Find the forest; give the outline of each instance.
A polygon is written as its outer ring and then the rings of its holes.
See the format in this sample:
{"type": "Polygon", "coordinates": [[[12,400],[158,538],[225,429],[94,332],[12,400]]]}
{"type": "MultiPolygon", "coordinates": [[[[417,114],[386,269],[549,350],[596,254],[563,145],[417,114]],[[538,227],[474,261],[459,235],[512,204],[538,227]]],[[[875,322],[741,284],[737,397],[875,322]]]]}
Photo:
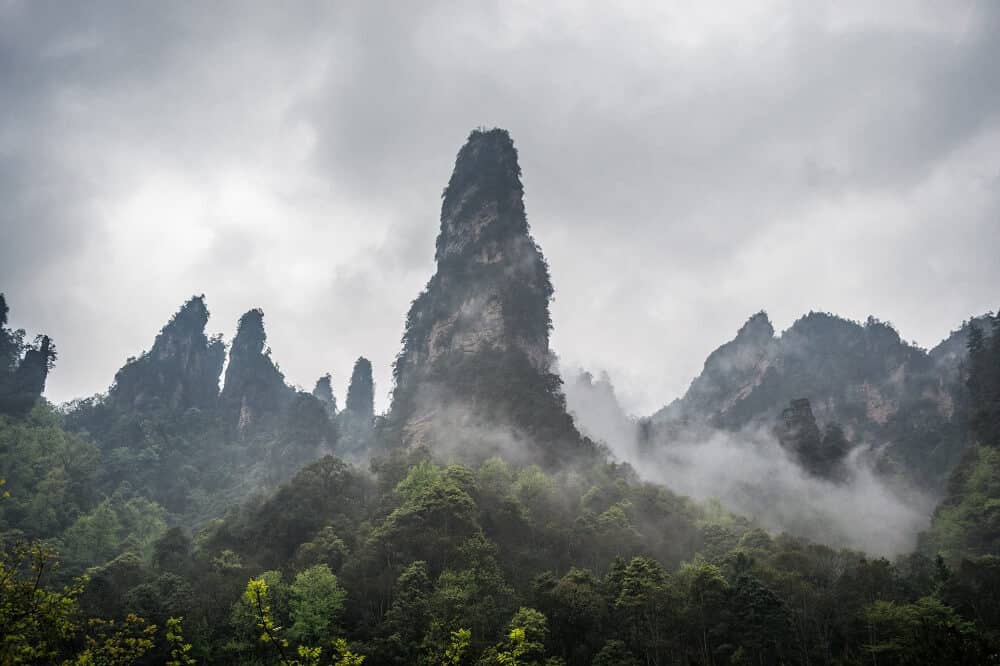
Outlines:
{"type": "MultiPolygon", "coordinates": [[[[1000,312],[972,318],[930,353],[902,342],[892,326],[873,319],[862,325],[825,314],[810,313],[779,337],[759,314],[710,357],[686,396],[648,418],[620,420],[633,449],[625,450],[592,420],[604,403],[582,406],[575,392],[597,390],[589,377],[582,389],[564,381],[550,347],[552,283],[549,266],[528,228],[517,152],[506,130],[475,130],[460,151],[442,200],[436,271],[405,317],[389,409],[376,414],[372,363],[362,356],[353,366],[342,406],[326,373],[310,392],[290,385],[269,351],[263,310],[246,311],[229,341],[204,333],[210,314],[205,295],[191,296],[165,324],[146,351],[127,360],[104,393],[58,405],[44,398],[45,379],[58,362],[55,342],[42,335],[30,340],[0,297],[0,664],[31,664],[532,665],[804,664],[1000,664],[1000,312]],[[769,520],[768,507],[802,498],[779,495],[766,478],[746,478],[693,495],[651,475],[643,460],[669,466],[672,451],[696,450],[712,437],[738,438],[752,431],[798,476],[792,489],[849,488],[860,477],[904,498],[911,492],[934,498],[918,530],[883,552],[867,552],[822,522],[769,520]]],[[[869,520],[844,508],[843,522],[869,520]]]]}

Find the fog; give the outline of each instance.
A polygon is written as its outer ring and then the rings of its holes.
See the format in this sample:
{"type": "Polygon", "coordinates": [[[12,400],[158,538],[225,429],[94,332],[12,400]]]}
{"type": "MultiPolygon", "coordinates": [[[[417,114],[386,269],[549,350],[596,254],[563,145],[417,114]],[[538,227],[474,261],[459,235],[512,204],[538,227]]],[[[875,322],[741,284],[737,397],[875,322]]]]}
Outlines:
{"type": "Polygon", "coordinates": [[[835,547],[862,549],[870,553],[889,556],[913,550],[918,533],[928,525],[936,499],[923,492],[891,482],[874,471],[878,450],[868,442],[855,447],[847,458],[845,480],[837,482],[812,476],[795,463],[766,429],[747,429],[737,432],[700,428],[655,434],[650,442],[640,442],[638,423],[623,412],[616,399],[613,387],[606,376],[596,381],[585,371],[564,372],[567,404],[581,432],[606,443],[616,458],[630,463],[644,480],[662,483],[674,491],[701,500],[716,498],[728,509],[751,518],[772,531],[783,531],[835,547]]]}

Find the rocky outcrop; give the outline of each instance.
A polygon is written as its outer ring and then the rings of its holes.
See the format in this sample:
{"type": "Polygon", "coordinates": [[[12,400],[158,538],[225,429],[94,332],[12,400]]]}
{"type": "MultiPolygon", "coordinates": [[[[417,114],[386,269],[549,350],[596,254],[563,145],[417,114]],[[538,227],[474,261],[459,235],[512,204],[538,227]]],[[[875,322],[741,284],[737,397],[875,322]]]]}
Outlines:
{"type": "Polygon", "coordinates": [[[793,399],[807,398],[818,422],[841,424],[847,438],[882,450],[886,462],[925,484],[940,485],[960,458],[966,444],[955,405],[960,393],[958,371],[963,355],[964,328],[929,353],[903,341],[893,327],[872,317],[862,324],[824,313],[811,313],[799,319],[779,337],[763,313],[757,313],[742,327],[735,338],[712,353],[686,394],[653,416],[654,427],[666,431],[681,423],[699,423],[732,429],[773,422],[793,399]]]}
{"type": "Polygon", "coordinates": [[[828,478],[840,478],[843,473],[842,465],[850,447],[841,428],[833,423],[827,425],[822,434],[817,423],[808,399],[801,398],[792,401],[782,412],[774,432],[780,444],[798,464],[812,475],[828,478]]]}
{"type": "Polygon", "coordinates": [[[8,308],[4,295],[0,293],[0,414],[19,416],[28,413],[43,393],[48,373],[53,366],[56,356],[55,346],[48,336],[39,335],[33,344],[24,343],[24,330],[12,330],[7,327],[8,308]]]}
{"type": "Polygon", "coordinates": [[[329,417],[332,418],[336,416],[337,412],[337,402],[332,387],[332,376],[328,373],[318,379],[313,389],[312,394],[324,407],[329,417]]]}
{"type": "Polygon", "coordinates": [[[503,423],[530,439],[546,431],[546,437],[579,439],[559,391],[560,380],[551,370],[549,301],[553,292],[547,265],[528,229],[517,152],[506,130],[475,130],[458,153],[453,173],[444,193],[436,249],[437,271],[409,309],[402,348],[394,367],[395,385],[388,426],[407,444],[438,445],[443,438],[455,442],[457,432],[503,423]]]}
{"type": "Polygon", "coordinates": [[[209,314],[203,295],[190,298],[162,329],[157,336],[151,349],[137,358],[129,359],[115,376],[115,383],[110,390],[110,399],[121,409],[149,410],[154,409],[181,410],[194,407],[205,408],[214,406],[218,396],[218,384],[225,356],[224,344],[219,337],[210,338],[204,333],[209,314]]]}
{"type": "Polygon", "coordinates": [[[371,361],[364,357],[359,357],[354,364],[346,398],[345,408],[359,418],[370,420],[374,417],[374,385],[371,361]]]}
{"type": "Polygon", "coordinates": [[[374,382],[371,362],[366,357],[359,357],[354,364],[345,402],[345,407],[337,416],[339,439],[338,453],[345,458],[357,461],[367,459],[370,455],[374,440],[374,382]]]}
{"type": "Polygon", "coordinates": [[[774,340],[774,329],[766,313],[761,311],[750,318],[739,330],[735,338],[712,352],[706,360],[701,374],[695,378],[683,399],[676,400],[658,414],[659,419],[697,418],[703,414],[717,411],[724,412],[749,395],[762,380],[771,360],[770,354],[774,340]]]}
{"type": "Polygon", "coordinates": [[[285,384],[284,377],[271,358],[270,349],[266,347],[266,334],[263,323],[263,312],[259,309],[252,309],[241,317],[231,348],[221,398],[222,403],[241,434],[253,425],[285,410],[295,396],[295,391],[285,384]]]}

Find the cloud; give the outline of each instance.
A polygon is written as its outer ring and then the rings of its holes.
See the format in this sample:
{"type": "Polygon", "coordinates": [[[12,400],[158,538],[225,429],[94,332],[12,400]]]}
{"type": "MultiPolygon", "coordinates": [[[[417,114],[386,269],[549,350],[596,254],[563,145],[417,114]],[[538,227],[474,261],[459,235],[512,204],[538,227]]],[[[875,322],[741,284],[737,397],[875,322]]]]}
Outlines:
{"type": "Polygon", "coordinates": [[[529,222],[551,265],[556,290],[554,346],[565,363],[608,369],[632,411],[649,413],[683,391],[707,355],[752,313],[765,307],[780,328],[812,308],[861,319],[870,313],[894,322],[905,336],[931,346],[966,316],[993,308],[1000,266],[987,255],[1000,243],[1000,77],[996,3],[839,3],[825,8],[789,1],[697,7],[638,2],[597,9],[570,3],[307,3],[279,6],[267,3],[90,3],[85,7],[8,0],[0,5],[0,85],[7,94],[0,115],[0,288],[7,292],[14,324],[53,334],[62,352],[47,393],[59,401],[103,389],[125,357],[141,350],[188,295],[205,292],[214,315],[209,327],[231,336],[241,311],[264,307],[274,356],[291,380],[306,386],[330,370],[341,395],[355,356],[372,357],[383,407],[407,305],[431,275],[440,196],[458,149],[471,127],[496,124],[510,129],[521,152],[529,222]]]}
{"type": "Polygon", "coordinates": [[[580,430],[607,445],[617,459],[630,463],[644,480],[662,483],[675,492],[701,500],[717,499],[729,510],[753,519],[771,531],[786,532],[835,547],[850,548],[887,556],[913,551],[919,531],[927,528],[937,499],[915,489],[897,486],[875,472],[873,449],[861,445],[853,449],[846,461],[843,479],[830,480],[810,475],[794,462],[771,434],[762,429],[749,428],[736,432],[697,427],[670,434],[659,432],[653,442],[641,442],[638,424],[624,415],[607,376],[595,382],[588,374],[567,372],[567,404],[580,430]]]}

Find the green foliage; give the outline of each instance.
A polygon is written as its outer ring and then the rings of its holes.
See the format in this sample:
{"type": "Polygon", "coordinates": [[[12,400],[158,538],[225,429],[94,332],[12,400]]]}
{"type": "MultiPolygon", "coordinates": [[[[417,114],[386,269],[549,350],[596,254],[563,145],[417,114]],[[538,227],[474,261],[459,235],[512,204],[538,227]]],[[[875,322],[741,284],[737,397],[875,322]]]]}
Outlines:
{"type": "Polygon", "coordinates": [[[924,597],[911,604],[899,604],[889,601],[877,601],[866,608],[866,617],[871,626],[872,641],[865,648],[883,664],[924,664],[937,663],[960,664],[986,663],[987,652],[972,622],[961,619],[952,609],[933,597],[924,597]]]}
{"type": "Polygon", "coordinates": [[[60,590],[49,589],[46,585],[56,564],[52,550],[37,542],[16,544],[4,550],[0,562],[0,664],[25,664],[50,662],[58,655],[59,645],[79,631],[79,609],[77,599],[82,592],[85,580],[78,579],[60,590]]]}
{"type": "Polygon", "coordinates": [[[334,652],[336,656],[336,660],[333,666],[361,666],[366,658],[362,655],[353,653],[349,648],[346,639],[339,638],[334,641],[334,652]]]}
{"type": "Polygon", "coordinates": [[[118,550],[122,529],[122,524],[110,499],[105,499],[88,513],[81,516],[67,529],[62,538],[64,552],[71,561],[80,562],[102,563],[112,558],[118,550]]]}
{"type": "Polygon", "coordinates": [[[504,666],[518,666],[541,665],[544,658],[544,642],[548,633],[547,622],[545,616],[535,609],[527,608],[520,608],[510,621],[506,644],[499,646],[495,661],[504,666]]]}
{"type": "Polygon", "coordinates": [[[969,391],[969,419],[974,435],[981,445],[1000,447],[1000,310],[994,315],[986,317],[990,331],[984,331],[975,323],[971,324],[968,342],[968,370],[966,385],[969,391]]]}
{"type": "Polygon", "coordinates": [[[73,563],[98,564],[108,561],[121,552],[132,551],[147,559],[152,556],[154,543],[166,529],[165,512],[159,505],[144,497],[137,496],[124,500],[118,494],[103,500],[89,512],[80,516],[60,537],[66,558],[73,563]]]}
{"type": "Polygon", "coordinates": [[[74,522],[78,515],[90,508],[97,497],[98,451],[94,446],[61,428],[58,415],[46,404],[39,404],[27,418],[15,420],[0,415],[0,477],[6,480],[6,490],[10,495],[6,502],[0,503],[0,530],[17,531],[30,538],[44,538],[56,536],[74,522]]]}
{"type": "Polygon", "coordinates": [[[172,617],[167,620],[165,637],[170,650],[170,658],[167,662],[167,666],[194,666],[198,663],[190,655],[192,648],[191,644],[185,642],[182,631],[182,618],[176,617],[172,617]]]}
{"type": "Polygon", "coordinates": [[[295,578],[291,586],[290,614],[291,624],[288,633],[293,640],[315,643],[330,635],[337,624],[343,611],[346,594],[335,576],[326,564],[319,564],[303,570],[295,578]]]}
{"type": "MultiPolygon", "coordinates": [[[[320,663],[322,648],[299,644],[294,652],[300,659],[290,658],[290,646],[274,616],[270,600],[270,591],[273,586],[263,577],[250,579],[242,598],[243,604],[250,609],[258,631],[258,639],[264,645],[273,647],[282,666],[315,666],[320,663]]],[[[303,634],[318,628],[327,610],[320,595],[323,590],[330,588],[330,574],[320,565],[315,572],[295,581],[300,584],[297,591],[293,589],[293,612],[296,616],[296,623],[300,623],[300,630],[289,632],[303,634]]],[[[351,651],[345,638],[338,638],[333,641],[334,666],[361,666],[365,657],[351,651]]],[[[280,581],[280,575],[272,575],[272,580],[280,581]]],[[[336,597],[339,593],[334,589],[333,593],[336,597]]],[[[331,581],[336,585],[336,578],[331,581]]]]}
{"type": "Polygon", "coordinates": [[[463,659],[468,651],[471,643],[471,630],[463,628],[451,632],[451,640],[443,655],[442,664],[446,666],[459,666],[463,663],[463,659]]]}
{"type": "Polygon", "coordinates": [[[42,394],[48,373],[53,367],[57,354],[55,346],[49,337],[41,335],[37,336],[32,344],[24,343],[25,330],[12,330],[6,326],[9,311],[4,295],[0,292],[0,414],[12,417],[22,417],[30,413],[42,394]]]}
{"type": "Polygon", "coordinates": [[[957,562],[962,556],[977,556],[1000,552],[1000,449],[983,446],[976,446],[969,449],[950,480],[948,495],[935,512],[931,527],[921,538],[921,548],[930,554],[939,553],[952,562],[957,562]]]}
{"type": "Polygon", "coordinates": [[[88,623],[92,634],[86,637],[86,648],[69,663],[75,666],[127,666],[139,660],[154,647],[154,637],[157,631],[157,626],[148,624],[144,619],[128,613],[123,621],[96,619],[90,619],[88,623]]]}

